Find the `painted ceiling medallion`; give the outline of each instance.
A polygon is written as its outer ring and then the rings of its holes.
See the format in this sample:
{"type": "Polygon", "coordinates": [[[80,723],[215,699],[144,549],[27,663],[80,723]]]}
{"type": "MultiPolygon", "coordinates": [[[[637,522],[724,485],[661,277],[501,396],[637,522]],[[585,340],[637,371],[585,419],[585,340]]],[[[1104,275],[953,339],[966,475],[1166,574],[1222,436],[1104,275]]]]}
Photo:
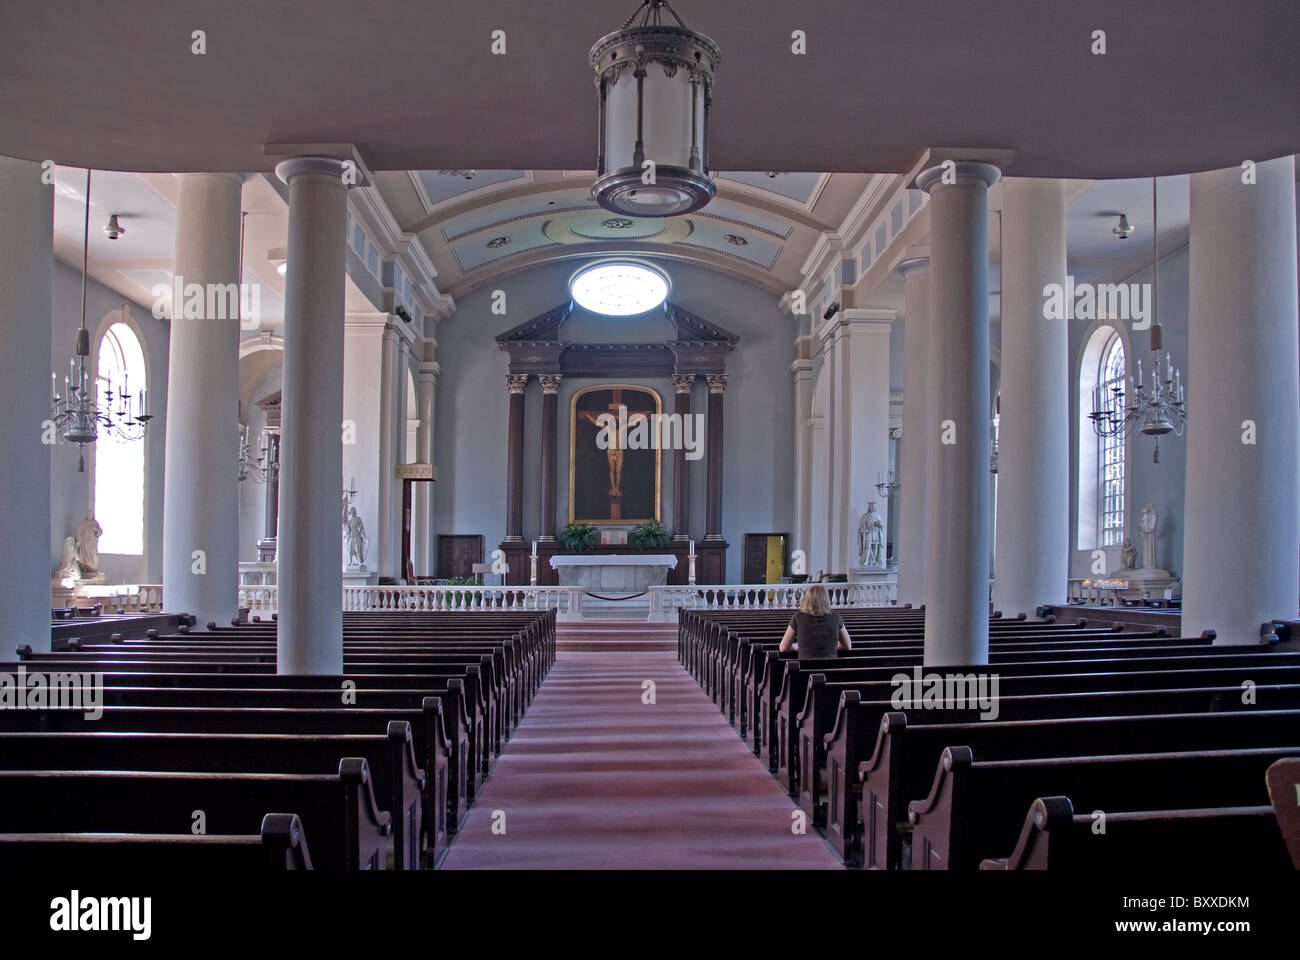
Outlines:
{"type": "Polygon", "coordinates": [[[603,219],[601,225],[607,228],[623,230],[631,228],[634,224],[633,220],[627,218],[615,217],[603,219]]]}
{"type": "Polygon", "coordinates": [[[612,258],[597,261],[584,266],[572,275],[569,282],[570,295],[577,304],[594,313],[609,316],[634,316],[645,313],[663,304],[671,290],[671,280],[665,272],[649,262],[636,259],[612,258]]]}
{"type": "Polygon", "coordinates": [[[605,210],[634,217],[676,217],[702,208],[714,197],[717,188],[708,171],[709,118],[714,74],[720,63],[720,50],[712,39],[689,29],[665,0],[644,0],[622,28],[599,39],[589,53],[598,95],[597,178],[591,188],[592,195],[605,210]],[[663,23],[665,11],[672,21],[663,23]]]}
{"type": "Polygon", "coordinates": [[[745,246],[748,244],[748,240],[741,236],[729,233],[723,236],[728,243],[738,246],[745,246]]]}
{"type": "Polygon", "coordinates": [[[510,243],[510,236],[499,236],[492,239],[487,242],[487,247],[494,249],[504,247],[510,243]]]}

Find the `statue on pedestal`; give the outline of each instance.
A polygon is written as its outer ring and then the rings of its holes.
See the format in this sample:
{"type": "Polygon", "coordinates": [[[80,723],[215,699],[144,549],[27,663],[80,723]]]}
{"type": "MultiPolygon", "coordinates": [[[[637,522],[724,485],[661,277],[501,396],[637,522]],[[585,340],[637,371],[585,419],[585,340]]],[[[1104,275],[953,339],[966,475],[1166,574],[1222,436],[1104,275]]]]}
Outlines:
{"type": "Polygon", "coordinates": [[[353,505],[345,516],[344,529],[344,537],[347,548],[348,564],[349,569],[363,569],[367,550],[367,539],[363,522],[353,505]]]}
{"type": "Polygon", "coordinates": [[[1121,568],[1124,570],[1132,570],[1136,568],[1137,552],[1135,547],[1131,539],[1126,537],[1122,542],[1120,550],[1121,554],[1121,568]]]}
{"type": "Polygon", "coordinates": [[[75,530],[75,547],[76,557],[81,573],[79,579],[83,582],[106,582],[107,578],[99,569],[99,556],[98,541],[104,531],[93,515],[93,510],[88,510],[86,516],[80,521],[75,530]]]}
{"type": "Polygon", "coordinates": [[[876,507],[875,502],[870,502],[866,513],[861,518],[858,530],[859,563],[865,567],[884,567],[883,523],[875,511],[876,507]]]}
{"type": "MultiPolygon", "coordinates": [[[[77,581],[81,579],[83,573],[77,560],[74,537],[68,536],[64,540],[59,567],[56,571],[54,579],[61,582],[66,581],[77,581]]],[[[70,586],[73,584],[64,584],[70,586]]]]}
{"type": "Polygon", "coordinates": [[[1149,503],[1143,507],[1139,523],[1140,538],[1142,543],[1142,569],[1151,570],[1159,569],[1156,562],[1156,547],[1155,536],[1157,524],[1157,514],[1153,505],[1149,503]]]}

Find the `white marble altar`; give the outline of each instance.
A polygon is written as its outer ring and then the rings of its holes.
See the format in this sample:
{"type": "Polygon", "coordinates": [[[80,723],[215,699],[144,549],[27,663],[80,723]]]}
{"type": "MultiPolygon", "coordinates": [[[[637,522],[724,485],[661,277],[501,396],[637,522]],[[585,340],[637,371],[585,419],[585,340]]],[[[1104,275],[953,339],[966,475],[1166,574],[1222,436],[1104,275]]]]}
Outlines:
{"type": "Polygon", "coordinates": [[[624,596],[644,592],[649,586],[666,584],[668,572],[677,566],[677,556],[669,554],[592,554],[588,555],[553,555],[550,559],[550,566],[557,571],[559,581],[561,586],[578,586],[591,593],[606,596],[624,596]]]}

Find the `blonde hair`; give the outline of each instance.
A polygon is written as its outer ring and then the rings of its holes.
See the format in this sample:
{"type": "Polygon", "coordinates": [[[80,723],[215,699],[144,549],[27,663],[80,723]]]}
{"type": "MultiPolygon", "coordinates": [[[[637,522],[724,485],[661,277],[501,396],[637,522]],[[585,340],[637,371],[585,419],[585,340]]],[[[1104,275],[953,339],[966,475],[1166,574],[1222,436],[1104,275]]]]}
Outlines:
{"type": "Polygon", "coordinates": [[[823,616],[831,611],[831,604],[825,588],[819,584],[815,584],[804,593],[799,606],[800,611],[815,616],[823,616]]]}

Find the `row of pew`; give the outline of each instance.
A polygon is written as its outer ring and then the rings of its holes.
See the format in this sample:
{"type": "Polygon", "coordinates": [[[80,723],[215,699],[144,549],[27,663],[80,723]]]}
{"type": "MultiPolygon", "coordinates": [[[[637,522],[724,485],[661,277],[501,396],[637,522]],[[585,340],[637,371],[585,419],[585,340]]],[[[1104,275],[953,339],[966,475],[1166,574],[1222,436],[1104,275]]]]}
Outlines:
{"type": "Polygon", "coordinates": [[[923,664],[924,610],[908,608],[840,610],[854,647],[834,658],[805,660],[778,651],[791,610],[681,611],[677,656],[847,865],[881,869],[1069,869],[1157,862],[1164,865],[1288,867],[1292,862],[1269,797],[1300,797],[1300,722],[1300,652],[1267,632],[1258,644],[1217,646],[1212,631],[1200,637],[1171,636],[1167,627],[991,617],[989,664],[980,666],[923,664]],[[947,689],[931,697],[897,681],[915,676],[946,677],[947,689]]]}
{"type": "Polygon", "coordinates": [[[56,640],[52,653],[19,646],[0,674],[45,677],[52,693],[49,704],[0,712],[0,855],[12,861],[91,863],[128,855],[132,862],[222,869],[256,865],[284,869],[422,869],[436,866],[555,659],[554,612],[344,613],[344,666],[342,675],[277,675],[274,620],[192,631],[192,617],[175,632],[132,636],[128,622],[110,638],[56,640]],[[67,704],[91,704],[101,681],[96,709],[66,709],[67,704]]]}

